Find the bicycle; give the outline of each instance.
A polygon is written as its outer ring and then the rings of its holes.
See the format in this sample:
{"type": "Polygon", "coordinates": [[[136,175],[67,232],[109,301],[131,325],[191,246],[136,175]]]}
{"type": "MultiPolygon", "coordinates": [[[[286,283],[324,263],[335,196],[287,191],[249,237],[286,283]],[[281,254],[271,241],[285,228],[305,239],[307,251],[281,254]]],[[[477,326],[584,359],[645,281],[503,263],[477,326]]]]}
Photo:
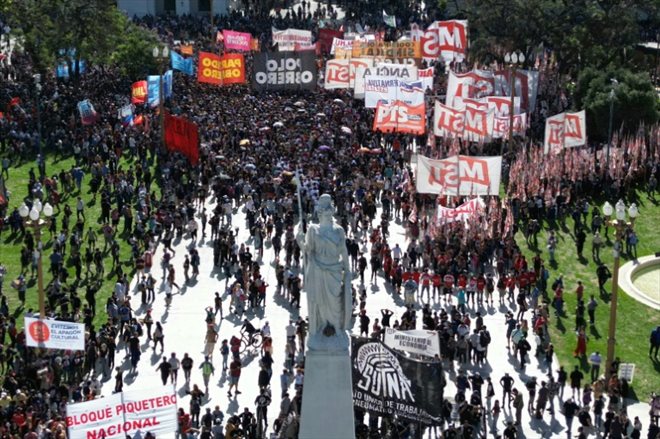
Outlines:
{"type": "Polygon", "coordinates": [[[247,333],[241,330],[241,341],[240,354],[244,353],[248,348],[252,348],[258,350],[260,349],[263,344],[263,336],[260,330],[256,330],[251,336],[247,333]]]}

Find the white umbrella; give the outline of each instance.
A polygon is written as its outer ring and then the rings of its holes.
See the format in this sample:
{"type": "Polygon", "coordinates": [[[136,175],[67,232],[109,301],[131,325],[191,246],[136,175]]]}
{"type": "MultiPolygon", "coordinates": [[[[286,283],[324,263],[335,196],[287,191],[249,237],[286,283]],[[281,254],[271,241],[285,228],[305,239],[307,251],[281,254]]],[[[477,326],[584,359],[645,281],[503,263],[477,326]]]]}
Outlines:
{"type": "Polygon", "coordinates": [[[284,123],[280,121],[278,121],[273,124],[273,127],[283,127],[284,125],[284,123]]]}
{"type": "Polygon", "coordinates": [[[335,103],[344,104],[344,101],[338,98],[337,98],[332,101],[335,103]]]}
{"type": "Polygon", "coordinates": [[[345,126],[343,126],[340,128],[341,132],[342,132],[346,134],[352,134],[352,130],[349,128],[345,126]]]}
{"type": "Polygon", "coordinates": [[[324,113],[317,113],[316,116],[319,117],[326,117],[326,114],[324,113]]]}
{"type": "Polygon", "coordinates": [[[293,104],[293,105],[298,107],[302,107],[306,104],[302,101],[298,101],[293,104]]]}

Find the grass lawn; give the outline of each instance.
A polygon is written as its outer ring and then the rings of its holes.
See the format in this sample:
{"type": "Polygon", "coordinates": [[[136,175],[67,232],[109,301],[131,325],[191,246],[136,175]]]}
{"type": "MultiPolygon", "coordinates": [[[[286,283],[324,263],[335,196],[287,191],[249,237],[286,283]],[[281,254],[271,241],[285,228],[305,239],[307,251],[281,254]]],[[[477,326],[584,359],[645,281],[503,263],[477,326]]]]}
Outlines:
{"type": "MultiPolygon", "coordinates": [[[[531,257],[540,251],[550,273],[547,289],[559,275],[563,275],[564,285],[565,316],[557,320],[552,311],[549,326],[553,343],[560,362],[568,372],[579,364],[587,377],[589,369],[588,361],[575,359],[572,355],[576,345],[575,318],[577,280],[581,280],[585,288],[585,306],[591,294],[595,295],[599,305],[596,310],[596,325],[588,330],[587,356],[598,350],[603,358],[602,374],[606,360],[609,319],[609,297],[600,297],[596,273],[597,264],[591,259],[591,233],[587,233],[583,254],[586,259],[578,260],[573,233],[573,220],[569,216],[564,227],[560,225],[557,231],[558,244],[555,257],[558,263],[554,268],[548,264],[549,256],[546,247],[547,224],[538,237],[538,248],[529,247],[520,231],[515,237],[531,266],[531,257]]],[[[660,363],[648,358],[650,331],[660,324],[660,312],[638,302],[619,289],[618,300],[615,356],[620,357],[622,363],[635,363],[635,372],[631,388],[633,397],[646,402],[651,392],[660,390],[660,363]]],[[[657,231],[660,218],[660,206],[647,198],[645,193],[638,191],[636,202],[641,213],[634,226],[639,239],[637,250],[638,257],[656,253],[660,248],[660,235],[657,231]]],[[[600,254],[601,261],[613,270],[612,242],[607,242],[600,254]]],[[[629,260],[626,256],[621,256],[621,266],[629,260]]],[[[604,287],[611,292],[611,280],[604,287]]],[[[614,233],[610,227],[609,237],[613,238],[614,233]]],[[[604,200],[598,200],[598,205],[602,206],[604,200]]],[[[609,200],[613,206],[617,200],[609,200]]],[[[604,238],[604,228],[600,233],[604,238]]]]}
{"type": "MultiPolygon", "coordinates": [[[[10,311],[17,319],[17,325],[23,327],[22,313],[24,309],[20,307],[17,291],[10,287],[10,283],[19,276],[21,268],[20,253],[23,242],[22,235],[10,233],[10,229],[7,224],[0,238],[0,261],[7,269],[3,292],[7,296],[10,311]]],[[[90,226],[97,230],[97,245],[103,246],[103,238],[98,220],[101,214],[100,194],[93,203],[89,187],[90,175],[86,170],[80,195],[75,189],[70,195],[65,195],[61,184],[57,187],[62,195],[60,206],[61,214],[55,209],[54,219],[57,223],[57,232],[61,231],[61,223],[65,204],[69,205],[73,212],[70,221],[70,228],[76,223],[76,197],[81,195],[85,205],[85,233],[90,226]]],[[[9,194],[9,215],[15,207],[20,206],[27,193],[30,169],[34,168],[35,173],[38,177],[38,169],[34,159],[18,164],[14,162],[9,172],[9,177],[5,183],[9,194]]],[[[109,250],[104,260],[105,273],[101,288],[96,294],[97,310],[94,322],[97,328],[106,321],[105,302],[110,297],[116,281],[116,274],[111,270],[112,260],[109,250]]],[[[120,259],[125,273],[131,274],[133,270],[132,264],[128,262],[130,258],[130,245],[124,240],[129,236],[123,235],[123,218],[118,224],[117,237],[120,247],[120,259]]],[[[51,283],[52,277],[49,271],[50,263],[49,257],[52,251],[52,241],[49,233],[45,228],[42,232],[42,241],[45,249],[43,256],[44,287],[51,283]]],[[[52,155],[47,155],[46,173],[50,176],[57,174],[63,169],[68,170],[76,163],[71,156],[61,160],[55,160],[52,155]]],[[[38,312],[38,294],[36,277],[31,279],[29,267],[25,278],[28,282],[25,310],[32,308],[38,312]]],[[[82,281],[77,290],[78,295],[85,305],[85,268],[83,260],[82,281]]],[[[75,281],[75,268],[67,263],[70,247],[67,239],[67,254],[65,260],[70,275],[68,285],[75,281]]],[[[133,163],[122,158],[119,165],[125,170],[129,169],[133,163]]],[[[85,240],[80,250],[83,255],[86,245],[85,240]]]]}

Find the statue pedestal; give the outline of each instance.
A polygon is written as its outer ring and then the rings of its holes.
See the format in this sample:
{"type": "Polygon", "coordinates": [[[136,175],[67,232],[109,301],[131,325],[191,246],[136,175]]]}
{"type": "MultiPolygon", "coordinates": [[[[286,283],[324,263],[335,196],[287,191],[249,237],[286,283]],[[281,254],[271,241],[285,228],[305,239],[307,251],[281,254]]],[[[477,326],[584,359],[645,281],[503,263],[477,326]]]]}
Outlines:
{"type": "Polygon", "coordinates": [[[350,355],[345,351],[336,353],[308,350],[305,360],[305,370],[299,439],[355,439],[355,426],[353,409],[352,386],[352,376],[350,355]]]}

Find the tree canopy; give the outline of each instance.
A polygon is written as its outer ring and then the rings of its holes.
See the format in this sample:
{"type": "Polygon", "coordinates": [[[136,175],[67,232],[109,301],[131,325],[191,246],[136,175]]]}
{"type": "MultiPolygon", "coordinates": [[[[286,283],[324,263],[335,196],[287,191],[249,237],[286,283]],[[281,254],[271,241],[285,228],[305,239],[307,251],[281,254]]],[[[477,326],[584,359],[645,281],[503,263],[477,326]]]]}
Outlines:
{"type": "MultiPolygon", "coordinates": [[[[13,29],[25,37],[25,48],[32,57],[37,68],[43,72],[51,69],[66,56],[73,53],[76,60],[85,59],[88,63],[105,65],[117,61],[128,60],[132,62],[122,65],[141,70],[153,67],[150,51],[157,39],[152,33],[133,24],[116,6],[116,2],[109,0],[23,0],[14,3],[7,13],[9,21],[13,29]],[[130,48],[126,45],[129,41],[133,44],[130,48]],[[137,54],[136,50],[144,50],[137,54]]],[[[70,62],[75,60],[65,59],[70,62]]],[[[6,2],[12,0],[0,0],[6,2]]]]}

